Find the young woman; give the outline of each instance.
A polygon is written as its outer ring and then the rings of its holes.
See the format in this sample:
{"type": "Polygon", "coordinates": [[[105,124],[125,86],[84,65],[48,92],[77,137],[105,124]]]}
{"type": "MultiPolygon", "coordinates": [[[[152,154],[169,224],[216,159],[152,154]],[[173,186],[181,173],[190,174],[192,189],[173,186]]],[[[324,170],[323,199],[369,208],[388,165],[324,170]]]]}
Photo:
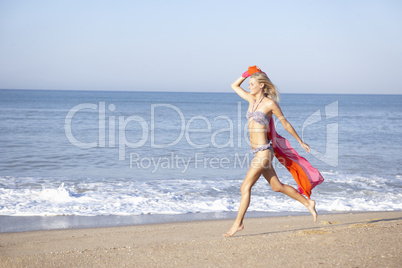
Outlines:
{"type": "Polygon", "coordinates": [[[241,186],[241,199],[237,217],[233,225],[230,229],[224,236],[233,236],[235,233],[244,229],[243,220],[250,202],[251,189],[262,174],[275,192],[281,192],[298,201],[304,205],[311,213],[315,222],[317,218],[317,214],[315,208],[315,201],[310,199],[311,189],[323,181],[322,175],[292,148],[287,140],[276,133],[272,116],[275,115],[280,121],[285,129],[299,142],[301,146],[306,152],[310,151],[309,145],[302,141],[292,126],[285,118],[278,104],[278,93],[275,87],[265,73],[261,71],[258,67],[252,66],[239,78],[231,85],[234,91],[241,97],[249,102],[249,107],[246,115],[248,119],[248,127],[250,135],[251,150],[254,156],[246,176],[241,186]],[[275,154],[280,162],[286,166],[293,176],[298,184],[300,192],[288,185],[282,184],[279,180],[271,163],[275,154]],[[243,81],[249,77],[249,93],[240,87],[243,81]],[[304,197],[301,193],[307,195],[308,199],[304,197]]]}

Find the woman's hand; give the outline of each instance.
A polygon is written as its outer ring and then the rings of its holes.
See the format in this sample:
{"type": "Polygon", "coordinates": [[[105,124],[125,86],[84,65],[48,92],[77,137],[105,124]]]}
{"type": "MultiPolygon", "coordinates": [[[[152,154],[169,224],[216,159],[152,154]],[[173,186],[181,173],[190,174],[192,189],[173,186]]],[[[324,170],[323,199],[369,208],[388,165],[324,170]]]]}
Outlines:
{"type": "Polygon", "coordinates": [[[300,144],[303,149],[305,149],[306,152],[310,152],[310,148],[309,145],[303,142],[300,143],[300,144]]]}

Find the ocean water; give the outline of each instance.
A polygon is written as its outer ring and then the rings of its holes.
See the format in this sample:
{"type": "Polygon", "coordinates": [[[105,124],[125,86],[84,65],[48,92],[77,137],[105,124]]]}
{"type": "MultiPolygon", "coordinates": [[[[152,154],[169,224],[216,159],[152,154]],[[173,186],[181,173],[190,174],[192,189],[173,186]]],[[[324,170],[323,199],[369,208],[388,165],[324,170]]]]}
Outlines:
{"type": "MultiPolygon", "coordinates": [[[[233,93],[96,92],[90,91],[55,91],[1,90],[0,95],[0,216],[55,216],[59,215],[90,216],[180,215],[184,214],[237,212],[240,198],[240,187],[252,158],[248,141],[246,113],[248,104],[233,93]]],[[[340,212],[394,210],[402,210],[402,95],[350,95],[282,94],[280,105],[285,116],[313,151],[306,153],[293,138],[277,123],[277,132],[287,138],[297,151],[323,174],[325,181],[313,190],[312,199],[316,200],[318,212],[340,212]]],[[[307,211],[301,204],[280,193],[274,193],[262,177],[254,186],[249,211],[270,213],[307,211]]],[[[280,180],[295,187],[296,183],[286,169],[275,161],[274,165],[280,180]]]]}

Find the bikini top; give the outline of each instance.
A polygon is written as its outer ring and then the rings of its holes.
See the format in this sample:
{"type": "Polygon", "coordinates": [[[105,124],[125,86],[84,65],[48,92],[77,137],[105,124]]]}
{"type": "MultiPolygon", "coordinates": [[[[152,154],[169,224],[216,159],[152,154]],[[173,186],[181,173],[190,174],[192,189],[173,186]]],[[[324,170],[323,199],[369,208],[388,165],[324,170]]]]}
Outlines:
{"type": "Polygon", "coordinates": [[[259,102],[255,108],[254,109],[255,101],[253,105],[252,111],[247,111],[246,115],[247,119],[252,118],[253,118],[254,121],[262,125],[268,126],[269,125],[270,117],[268,116],[264,113],[260,111],[256,111],[257,108],[259,104],[260,104],[264,97],[259,101],[259,102]]]}
{"type": "Polygon", "coordinates": [[[262,125],[268,126],[269,124],[270,117],[268,116],[264,113],[260,111],[250,112],[252,111],[247,111],[247,112],[246,116],[248,120],[251,116],[252,117],[254,121],[262,125]]]}

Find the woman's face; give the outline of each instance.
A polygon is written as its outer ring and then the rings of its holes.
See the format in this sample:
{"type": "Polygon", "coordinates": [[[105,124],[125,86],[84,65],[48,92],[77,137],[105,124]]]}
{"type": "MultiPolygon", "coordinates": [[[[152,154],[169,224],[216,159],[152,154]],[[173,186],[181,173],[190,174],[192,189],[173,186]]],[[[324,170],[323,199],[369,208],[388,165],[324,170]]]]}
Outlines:
{"type": "Polygon", "coordinates": [[[249,86],[250,94],[255,95],[259,93],[262,89],[263,88],[263,84],[259,83],[255,78],[250,78],[249,82],[249,86]]]}

